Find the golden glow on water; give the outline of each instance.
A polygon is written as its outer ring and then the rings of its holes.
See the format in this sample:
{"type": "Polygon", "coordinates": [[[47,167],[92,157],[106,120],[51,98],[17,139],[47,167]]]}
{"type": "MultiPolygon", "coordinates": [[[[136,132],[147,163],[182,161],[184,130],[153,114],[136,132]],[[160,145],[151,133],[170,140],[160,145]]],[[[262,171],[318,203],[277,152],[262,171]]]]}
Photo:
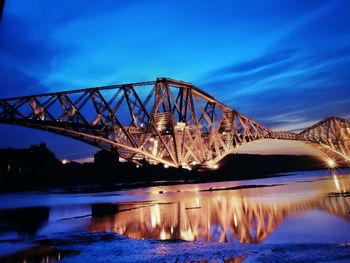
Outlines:
{"type": "Polygon", "coordinates": [[[150,213],[151,219],[151,226],[154,228],[158,225],[160,224],[160,212],[159,205],[157,204],[153,206],[151,206],[151,215],[150,213]]]}
{"type": "Polygon", "coordinates": [[[339,193],[348,192],[350,188],[350,176],[338,176],[334,174],[325,180],[297,182],[270,187],[261,187],[236,190],[202,191],[201,185],[194,185],[191,192],[187,186],[174,186],[161,194],[151,194],[151,202],[146,205],[138,203],[120,204],[120,212],[115,215],[91,219],[91,231],[112,231],[131,238],[142,239],[157,239],[161,240],[176,239],[191,241],[195,240],[224,242],[259,243],[265,240],[287,218],[292,215],[297,215],[313,209],[321,210],[346,220],[350,220],[350,201],[348,197],[339,193]],[[176,192],[176,188],[182,192],[176,192]]]}
{"type": "Polygon", "coordinates": [[[338,192],[342,191],[341,190],[340,186],[339,181],[336,174],[331,175],[333,176],[334,183],[338,192]]]}

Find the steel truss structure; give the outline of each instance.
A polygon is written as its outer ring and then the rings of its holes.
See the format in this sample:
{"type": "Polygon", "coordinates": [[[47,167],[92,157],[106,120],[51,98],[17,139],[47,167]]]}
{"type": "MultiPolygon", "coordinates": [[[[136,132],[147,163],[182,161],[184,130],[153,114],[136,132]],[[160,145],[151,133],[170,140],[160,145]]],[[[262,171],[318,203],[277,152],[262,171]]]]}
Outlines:
{"type": "Polygon", "coordinates": [[[307,128],[299,133],[294,133],[289,131],[285,131],[273,132],[272,137],[277,139],[288,140],[298,140],[306,142],[318,148],[326,154],[326,155],[331,157],[340,161],[350,161],[350,122],[343,118],[335,117],[329,117],[307,128]]]}
{"type": "Polygon", "coordinates": [[[307,129],[299,134],[287,132],[275,132],[220,102],[213,97],[189,83],[165,78],[159,78],[155,81],[116,85],[4,99],[0,99],[0,122],[40,129],[76,139],[103,149],[116,148],[123,159],[137,163],[144,159],[150,163],[161,163],[167,166],[190,168],[198,165],[211,168],[215,167],[217,162],[243,144],[260,139],[270,138],[300,140],[312,142],[339,154],[349,161],[349,140],[350,134],[349,121],[339,118],[329,118],[307,129]]]}

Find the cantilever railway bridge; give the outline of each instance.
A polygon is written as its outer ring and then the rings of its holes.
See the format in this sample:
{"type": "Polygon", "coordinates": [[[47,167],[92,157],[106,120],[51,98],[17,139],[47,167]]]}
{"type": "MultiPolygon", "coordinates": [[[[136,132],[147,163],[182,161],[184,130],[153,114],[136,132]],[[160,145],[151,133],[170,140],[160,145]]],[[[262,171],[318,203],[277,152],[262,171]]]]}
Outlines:
{"type": "Polygon", "coordinates": [[[190,168],[197,165],[210,168],[215,166],[226,155],[234,152],[239,146],[256,140],[265,139],[300,140],[320,148],[328,156],[345,161],[350,161],[350,124],[348,120],[337,117],[329,117],[321,121],[299,133],[295,133],[287,131],[274,131],[220,102],[210,95],[189,83],[165,78],[159,78],[155,81],[117,85],[10,98],[0,100],[0,122],[24,126],[48,131],[79,140],[103,149],[117,149],[120,156],[126,160],[138,163],[144,159],[150,163],[162,163],[167,166],[190,168]]]}

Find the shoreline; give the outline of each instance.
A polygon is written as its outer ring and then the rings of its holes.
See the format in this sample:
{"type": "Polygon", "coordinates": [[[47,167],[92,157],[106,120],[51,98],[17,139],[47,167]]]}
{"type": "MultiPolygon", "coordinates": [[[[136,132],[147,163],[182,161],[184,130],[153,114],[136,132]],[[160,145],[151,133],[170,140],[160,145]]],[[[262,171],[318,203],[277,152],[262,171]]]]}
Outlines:
{"type": "MultiPolygon", "coordinates": [[[[246,177],[235,178],[229,177],[220,177],[204,175],[199,178],[180,179],[176,180],[173,179],[169,180],[154,180],[144,181],[146,180],[138,181],[137,180],[130,182],[108,182],[108,186],[104,181],[103,183],[83,184],[77,184],[57,186],[32,188],[26,188],[24,189],[20,187],[17,189],[0,189],[0,194],[8,194],[30,192],[36,192],[64,194],[72,194],[93,193],[110,192],[114,191],[131,190],[141,188],[164,186],[168,186],[188,184],[194,184],[215,183],[233,181],[257,180],[260,179],[292,176],[299,173],[308,172],[315,172],[320,171],[331,175],[332,171],[331,169],[310,169],[306,170],[299,170],[269,174],[253,175],[246,177]]],[[[349,166],[348,167],[340,168],[337,170],[350,170],[349,166]]]]}
{"type": "Polygon", "coordinates": [[[245,180],[238,184],[224,182],[194,186],[162,187],[151,189],[143,189],[122,193],[88,194],[75,195],[74,193],[63,196],[47,193],[36,195],[8,195],[24,205],[20,198],[28,196],[28,207],[18,207],[17,211],[4,211],[4,218],[16,218],[17,228],[9,229],[23,234],[17,236],[4,234],[0,242],[2,249],[8,248],[11,253],[0,253],[0,261],[10,262],[28,260],[35,258],[47,258],[58,260],[58,256],[68,262],[103,262],[113,259],[119,262],[150,262],[155,261],[172,262],[176,261],[185,262],[191,261],[198,262],[202,260],[225,262],[257,261],[262,262],[280,262],[287,259],[300,262],[350,260],[350,242],[343,230],[347,228],[349,215],[343,202],[340,210],[328,209],[328,205],[335,202],[324,202],[330,199],[342,201],[349,193],[342,192],[348,189],[350,169],[342,169],[337,171],[339,183],[342,189],[337,196],[333,196],[335,189],[333,176],[328,176],[330,171],[326,170],[303,171],[298,173],[289,173],[255,181],[245,180]],[[214,235],[215,231],[222,231],[216,226],[220,222],[227,226],[231,234],[227,234],[225,241],[219,241],[219,235],[214,235]],[[258,218],[271,223],[261,225],[262,235],[255,236],[258,218]],[[206,236],[202,232],[210,221],[210,239],[201,240],[206,236]],[[318,221],[320,228],[333,231],[318,232],[313,230],[314,220],[318,221]],[[132,226],[146,224],[145,233],[132,226]],[[27,226],[33,214],[38,222],[27,226]],[[191,222],[184,231],[181,222],[191,222]],[[174,234],[170,235],[170,224],[174,224],[174,234]],[[304,197],[306,193],[314,191],[318,194],[304,197]],[[247,232],[252,239],[241,239],[247,232]],[[29,226],[25,236],[22,229],[29,226]],[[291,227],[295,236],[289,237],[291,227]],[[134,236],[134,231],[145,235],[134,236]],[[141,248],[140,253],[131,253],[141,248]],[[186,234],[196,235],[195,239],[186,234]],[[301,190],[303,194],[295,196],[301,190]],[[162,229],[167,234],[162,236],[162,229]],[[168,213],[172,210],[175,214],[168,213]]]}

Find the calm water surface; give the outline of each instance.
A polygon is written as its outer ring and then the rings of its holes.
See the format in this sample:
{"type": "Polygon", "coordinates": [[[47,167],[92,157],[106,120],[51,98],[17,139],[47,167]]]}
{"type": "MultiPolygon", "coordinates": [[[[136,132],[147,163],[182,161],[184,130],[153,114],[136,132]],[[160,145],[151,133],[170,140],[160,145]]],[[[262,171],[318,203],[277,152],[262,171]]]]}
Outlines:
{"type": "Polygon", "coordinates": [[[350,183],[350,170],[335,171],[318,171],[299,173],[287,176],[255,180],[165,186],[104,193],[86,194],[34,193],[0,195],[0,257],[20,249],[19,245],[8,241],[17,239],[26,240],[38,236],[64,232],[68,233],[80,231],[101,232],[113,232],[134,239],[177,240],[213,242],[253,243],[258,244],[305,243],[350,243],[350,199],[349,195],[350,183]]]}

